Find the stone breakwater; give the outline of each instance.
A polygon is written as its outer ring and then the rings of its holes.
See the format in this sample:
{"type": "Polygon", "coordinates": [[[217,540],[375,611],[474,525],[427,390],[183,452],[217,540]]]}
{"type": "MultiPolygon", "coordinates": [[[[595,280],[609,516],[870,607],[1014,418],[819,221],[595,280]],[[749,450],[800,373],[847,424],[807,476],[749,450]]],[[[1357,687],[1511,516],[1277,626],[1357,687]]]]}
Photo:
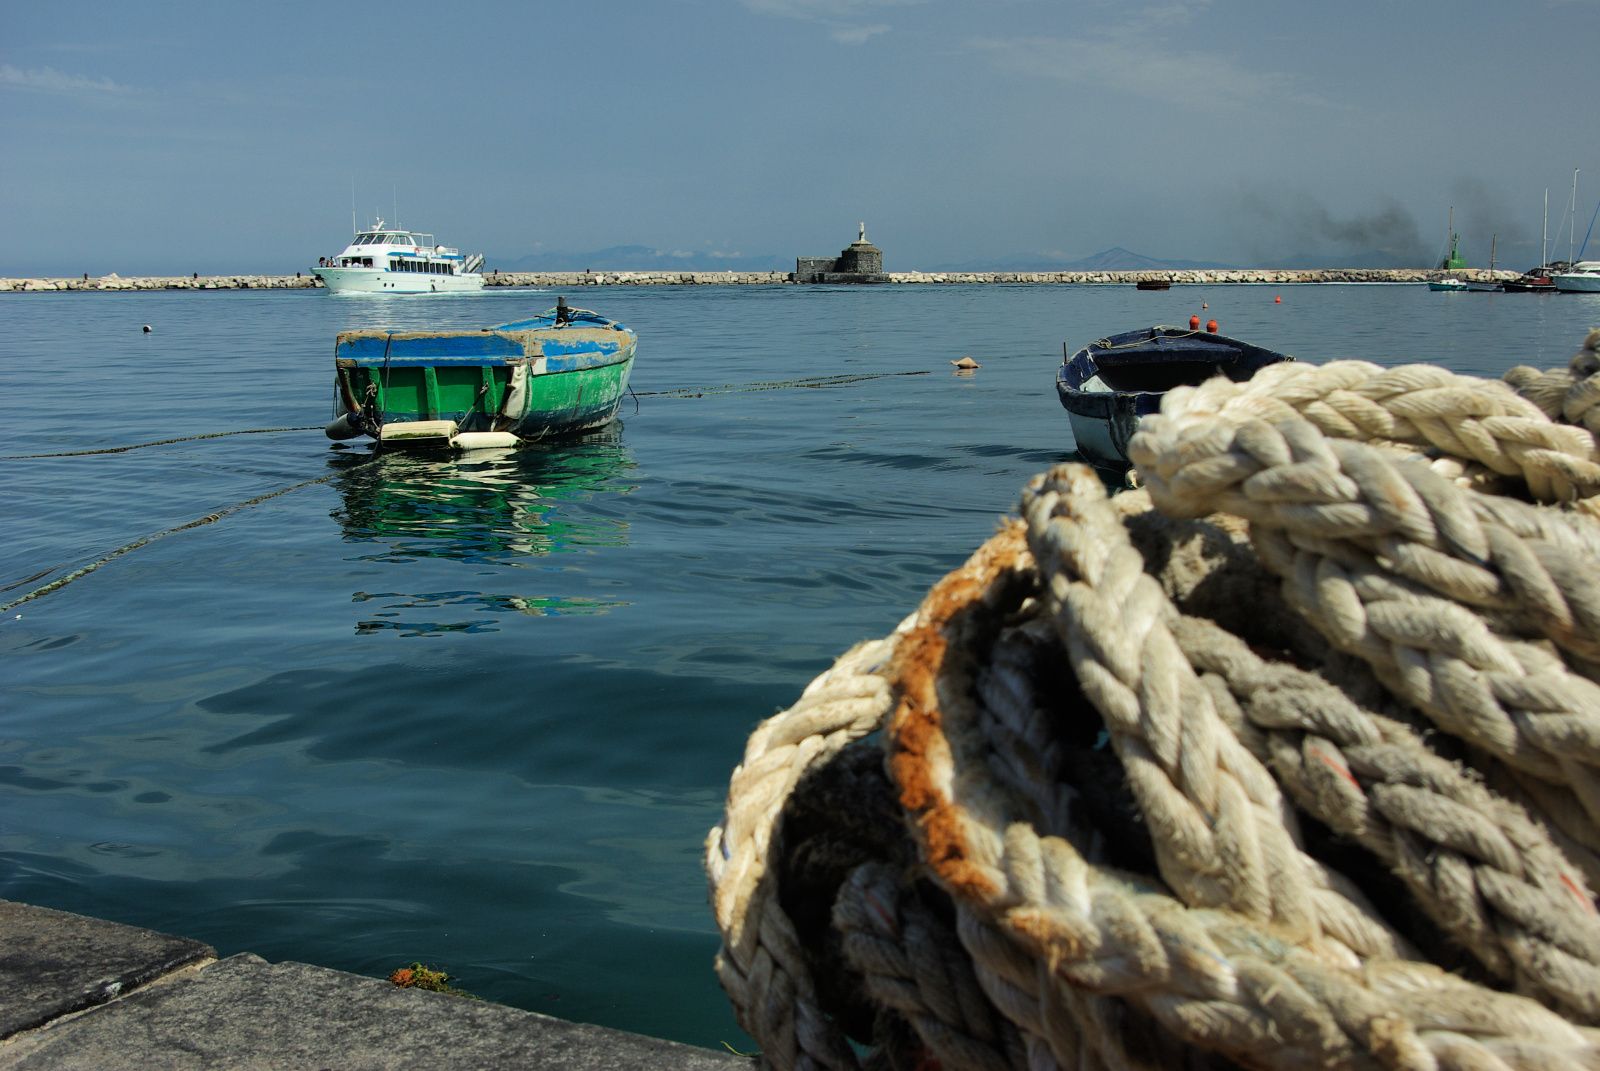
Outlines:
{"type": "Polygon", "coordinates": [[[240,275],[171,277],[121,277],[115,274],[101,277],[41,278],[0,279],[0,292],[79,291],[219,290],[246,289],[309,289],[321,287],[320,281],[311,276],[240,275]]]}
{"type": "MultiPolygon", "coordinates": [[[[1213,284],[1414,283],[1454,276],[1476,281],[1501,281],[1517,278],[1517,272],[1474,269],[1449,272],[1435,269],[1221,269],[1173,271],[1015,272],[900,272],[887,274],[891,285],[959,284],[1132,285],[1141,281],[1163,280],[1175,285],[1213,284]]],[[[124,277],[112,275],[96,277],[0,279],[0,292],[273,289],[322,289],[321,283],[312,275],[247,275],[170,277],[124,277]]],[[[794,273],[756,272],[596,271],[590,272],[486,273],[485,284],[492,287],[566,288],[615,285],[794,285],[794,273]]]]}

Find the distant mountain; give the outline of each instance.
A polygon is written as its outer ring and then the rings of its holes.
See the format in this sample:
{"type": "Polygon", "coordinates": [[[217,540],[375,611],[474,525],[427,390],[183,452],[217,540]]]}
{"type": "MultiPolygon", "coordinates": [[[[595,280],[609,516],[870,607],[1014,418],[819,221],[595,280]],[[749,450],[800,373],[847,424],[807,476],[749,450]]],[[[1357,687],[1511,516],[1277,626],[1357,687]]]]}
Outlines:
{"type": "Polygon", "coordinates": [[[793,259],[784,260],[776,255],[752,255],[683,251],[668,252],[641,245],[626,245],[586,252],[541,252],[519,257],[489,257],[486,268],[511,272],[634,271],[793,271],[793,259]]]}
{"type": "Polygon", "coordinates": [[[1069,271],[1140,271],[1217,269],[1231,267],[1220,262],[1155,259],[1117,246],[1086,257],[1071,259],[1048,253],[1016,254],[1001,257],[939,265],[927,270],[952,272],[1069,271]]]}

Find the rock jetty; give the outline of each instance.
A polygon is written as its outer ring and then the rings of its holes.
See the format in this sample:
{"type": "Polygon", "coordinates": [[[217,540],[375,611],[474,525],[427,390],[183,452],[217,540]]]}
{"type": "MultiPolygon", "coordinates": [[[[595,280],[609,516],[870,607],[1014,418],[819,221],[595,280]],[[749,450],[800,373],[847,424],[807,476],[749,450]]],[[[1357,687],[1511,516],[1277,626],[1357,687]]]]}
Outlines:
{"type": "Polygon", "coordinates": [[[162,290],[299,289],[321,288],[320,282],[313,276],[246,275],[167,277],[122,277],[113,273],[105,276],[85,276],[66,278],[22,278],[0,279],[0,291],[139,291],[162,290]]]}
{"type": "MultiPolygon", "coordinates": [[[[970,272],[886,272],[888,283],[909,285],[962,284],[1132,285],[1140,281],[1163,280],[1175,285],[1196,284],[1418,283],[1452,276],[1475,281],[1503,281],[1517,278],[1513,271],[1414,269],[1221,269],[1159,272],[1145,271],[970,272]]],[[[142,276],[125,278],[112,273],[105,276],[0,279],[0,292],[273,289],[322,289],[321,283],[313,275],[224,275],[176,277],[142,276]]],[[[484,274],[487,287],[574,288],[584,286],[708,285],[712,286],[795,285],[797,276],[791,272],[761,272],[605,271],[516,273],[491,271],[484,274]]]]}

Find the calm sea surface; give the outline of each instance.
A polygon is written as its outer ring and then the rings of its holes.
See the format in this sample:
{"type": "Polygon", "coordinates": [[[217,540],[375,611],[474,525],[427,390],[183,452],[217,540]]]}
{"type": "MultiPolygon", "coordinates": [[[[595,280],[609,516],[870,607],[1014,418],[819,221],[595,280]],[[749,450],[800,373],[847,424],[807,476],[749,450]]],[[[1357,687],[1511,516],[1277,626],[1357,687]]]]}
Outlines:
{"type": "Polygon", "coordinates": [[[1310,360],[1432,361],[1490,377],[1517,363],[1561,366],[1600,317],[1600,297],[1431,293],[1422,286],[1183,287],[1153,294],[1122,287],[603,288],[567,296],[639,331],[633,390],[614,429],[576,443],[433,462],[331,447],[320,431],[332,405],[332,340],[339,329],[492,325],[548,309],[555,293],[512,291],[439,298],[341,298],[318,291],[0,295],[0,606],[103,560],[103,566],[0,615],[0,896],[193,936],[217,947],[380,975],[416,959],[447,969],[466,989],[507,1004],[706,1045],[743,1040],[710,969],[716,943],[699,856],[748,733],[858,639],[885,634],[1012,509],[1027,478],[1071,454],[1072,439],[1052,386],[1062,347],[1135,327],[1217,317],[1223,332],[1310,360]],[[105,453],[25,459],[215,433],[306,426],[105,453]],[[984,367],[962,377],[948,363],[966,354],[984,367]],[[220,512],[215,522],[137,542],[220,512]]]}

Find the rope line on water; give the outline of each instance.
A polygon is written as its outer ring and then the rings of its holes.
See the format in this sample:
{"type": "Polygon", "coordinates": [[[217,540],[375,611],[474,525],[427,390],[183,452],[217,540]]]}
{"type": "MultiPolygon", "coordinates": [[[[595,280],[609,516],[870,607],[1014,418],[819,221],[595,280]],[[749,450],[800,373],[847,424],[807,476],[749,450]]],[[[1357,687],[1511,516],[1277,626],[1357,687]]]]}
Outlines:
{"type": "Polygon", "coordinates": [[[227,506],[205,516],[127,543],[103,555],[96,560],[18,598],[0,606],[0,612],[6,612],[33,600],[54,592],[87,575],[116,559],[158,540],[177,533],[212,523],[225,517],[274,498],[306,487],[325,483],[338,477],[341,473],[335,472],[317,478],[304,481],[227,506]]]}
{"type": "Polygon", "coordinates": [[[121,446],[41,454],[0,456],[0,461],[9,461],[111,454],[158,446],[241,435],[271,434],[322,430],[322,426],[310,426],[251,429],[206,433],[121,446]]]}
{"type": "MultiPolygon", "coordinates": [[[[812,389],[838,386],[884,378],[930,375],[926,370],[884,373],[843,374],[776,381],[759,381],[747,384],[728,384],[709,387],[637,392],[629,388],[636,401],[640,397],[693,398],[708,395],[800,388],[812,389]]],[[[273,434],[291,432],[322,431],[322,425],[213,432],[113,447],[23,455],[0,455],[0,461],[14,461],[112,454],[165,445],[242,435],[273,434]]]]}
{"type": "Polygon", "coordinates": [[[886,637],[856,646],[751,735],[704,855],[721,946],[715,968],[739,1018],[774,1068],[953,1067],[1068,1069],[1372,1068],[1393,1071],[1525,1071],[1600,1067],[1600,480],[1600,330],[1563,373],[1516,370],[1497,383],[1422,366],[1306,365],[1171,392],[1130,444],[1143,488],[1114,496],[1087,466],[1059,466],[1028,483],[1018,512],[886,637]]]}
{"type": "Polygon", "coordinates": [[[697,388],[680,388],[671,390],[638,392],[638,397],[657,397],[692,398],[716,394],[752,392],[797,388],[813,389],[838,386],[879,379],[931,375],[929,370],[880,373],[841,374],[774,381],[757,381],[745,384],[727,384],[718,386],[697,388]]]}

